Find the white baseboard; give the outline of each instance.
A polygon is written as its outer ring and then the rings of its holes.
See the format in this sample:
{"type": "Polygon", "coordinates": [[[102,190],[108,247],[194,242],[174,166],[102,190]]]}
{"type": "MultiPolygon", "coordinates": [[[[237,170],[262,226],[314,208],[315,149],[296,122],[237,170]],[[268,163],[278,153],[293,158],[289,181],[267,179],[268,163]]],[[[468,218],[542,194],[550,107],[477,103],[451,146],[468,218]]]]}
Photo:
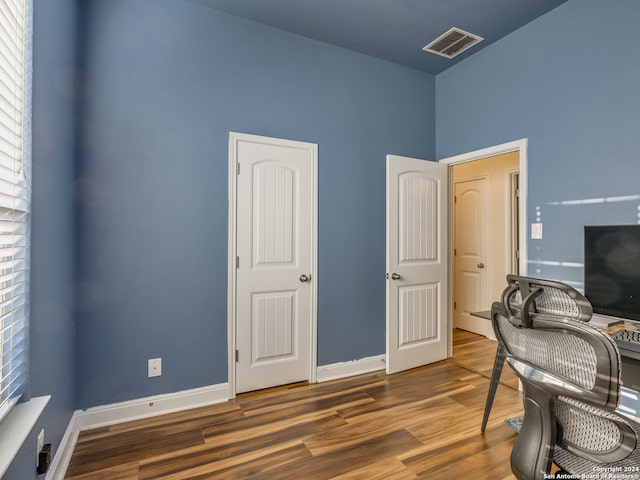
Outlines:
{"type": "Polygon", "coordinates": [[[384,354],[347,362],[341,362],[317,367],[317,382],[323,382],[368,373],[375,371],[386,369],[385,356],[384,354]]]}
{"type": "Polygon", "coordinates": [[[63,480],[80,432],[86,430],[140,419],[223,402],[229,400],[229,388],[228,383],[220,384],[172,393],[159,395],[118,403],[90,408],[86,410],[79,410],[74,413],[55,455],[45,480],[63,480]]]}
{"type": "Polygon", "coordinates": [[[228,383],[221,384],[143,398],[102,406],[95,407],[79,412],[78,417],[78,427],[80,431],[144,418],[227,401],[229,397],[228,383]]]}

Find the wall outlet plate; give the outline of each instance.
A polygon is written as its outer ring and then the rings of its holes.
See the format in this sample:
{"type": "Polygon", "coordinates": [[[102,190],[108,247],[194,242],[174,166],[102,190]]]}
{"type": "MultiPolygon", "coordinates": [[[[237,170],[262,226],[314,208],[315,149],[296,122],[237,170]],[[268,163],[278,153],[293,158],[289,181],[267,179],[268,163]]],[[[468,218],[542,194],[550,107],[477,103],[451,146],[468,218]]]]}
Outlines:
{"type": "Polygon", "coordinates": [[[148,359],[148,376],[149,378],[154,377],[161,376],[162,372],[162,367],[161,358],[156,358],[152,359],[148,359]]]}
{"type": "Polygon", "coordinates": [[[36,467],[40,466],[39,465],[40,452],[41,452],[44,446],[44,443],[45,433],[43,428],[38,435],[37,438],[36,459],[36,467]]]}

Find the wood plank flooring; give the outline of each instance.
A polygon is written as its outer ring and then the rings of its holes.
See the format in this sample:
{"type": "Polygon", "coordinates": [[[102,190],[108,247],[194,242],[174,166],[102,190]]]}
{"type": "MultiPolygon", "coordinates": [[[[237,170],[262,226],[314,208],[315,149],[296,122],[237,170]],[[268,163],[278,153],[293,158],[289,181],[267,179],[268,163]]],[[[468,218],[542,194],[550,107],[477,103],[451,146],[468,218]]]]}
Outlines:
{"type": "Polygon", "coordinates": [[[486,433],[479,432],[495,352],[496,342],[457,329],[454,333],[454,359],[389,376],[380,372],[315,385],[299,384],[240,395],[231,402],[81,432],[65,478],[69,480],[123,480],[276,479],[388,480],[464,478],[483,479],[513,479],[508,460],[516,435],[503,422],[504,418],[521,414],[522,408],[515,375],[505,366],[486,433]]]}

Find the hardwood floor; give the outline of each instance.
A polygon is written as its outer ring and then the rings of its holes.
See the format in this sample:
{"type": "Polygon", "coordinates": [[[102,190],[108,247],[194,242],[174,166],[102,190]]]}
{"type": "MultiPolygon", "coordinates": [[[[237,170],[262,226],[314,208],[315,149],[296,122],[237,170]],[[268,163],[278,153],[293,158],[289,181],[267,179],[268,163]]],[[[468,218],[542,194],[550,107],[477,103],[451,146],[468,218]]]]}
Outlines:
{"type": "Polygon", "coordinates": [[[454,334],[454,358],[431,365],[389,376],[380,372],[315,385],[299,384],[241,395],[227,403],[81,432],[65,478],[69,480],[216,479],[336,479],[388,480],[457,478],[490,479],[513,479],[509,465],[509,457],[516,434],[502,422],[505,418],[521,414],[522,408],[515,377],[507,366],[503,372],[503,384],[498,389],[486,433],[479,431],[496,345],[483,337],[457,330],[454,334]]]}

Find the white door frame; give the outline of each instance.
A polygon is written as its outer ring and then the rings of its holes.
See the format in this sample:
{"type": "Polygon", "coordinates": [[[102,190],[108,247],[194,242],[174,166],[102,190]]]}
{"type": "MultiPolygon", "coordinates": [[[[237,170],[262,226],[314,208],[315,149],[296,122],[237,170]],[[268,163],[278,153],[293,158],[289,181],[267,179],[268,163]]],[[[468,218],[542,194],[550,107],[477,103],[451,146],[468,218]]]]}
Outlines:
{"type": "MultiPolygon", "coordinates": [[[[520,191],[519,202],[519,246],[520,256],[519,263],[520,275],[527,275],[528,260],[527,239],[527,198],[528,176],[528,160],[527,156],[528,142],[527,138],[517,140],[473,151],[439,160],[439,162],[452,166],[485,158],[515,151],[519,151],[519,168],[520,178],[519,187],[520,191]]],[[[453,261],[452,256],[453,248],[452,219],[453,209],[449,208],[449,291],[451,297],[453,290],[453,261]]],[[[452,298],[448,299],[448,316],[449,332],[452,333],[452,298]]],[[[453,355],[452,336],[450,333],[449,348],[449,358],[453,355]]],[[[452,175],[449,175],[450,185],[452,181],[452,175]]]]}
{"type": "MultiPolygon", "coordinates": [[[[227,325],[228,335],[228,390],[230,399],[236,398],[236,371],[235,366],[237,298],[237,272],[236,268],[237,246],[237,187],[238,167],[236,161],[237,145],[240,140],[257,140],[283,146],[294,146],[302,144],[297,141],[233,132],[229,132],[228,162],[228,290],[227,313],[228,321],[227,325]]],[[[310,249],[312,258],[311,285],[311,312],[310,355],[308,379],[309,383],[316,383],[317,367],[317,302],[318,268],[317,258],[318,216],[318,150],[316,144],[313,149],[312,184],[311,201],[312,205],[311,234],[312,244],[310,249]]]]}

